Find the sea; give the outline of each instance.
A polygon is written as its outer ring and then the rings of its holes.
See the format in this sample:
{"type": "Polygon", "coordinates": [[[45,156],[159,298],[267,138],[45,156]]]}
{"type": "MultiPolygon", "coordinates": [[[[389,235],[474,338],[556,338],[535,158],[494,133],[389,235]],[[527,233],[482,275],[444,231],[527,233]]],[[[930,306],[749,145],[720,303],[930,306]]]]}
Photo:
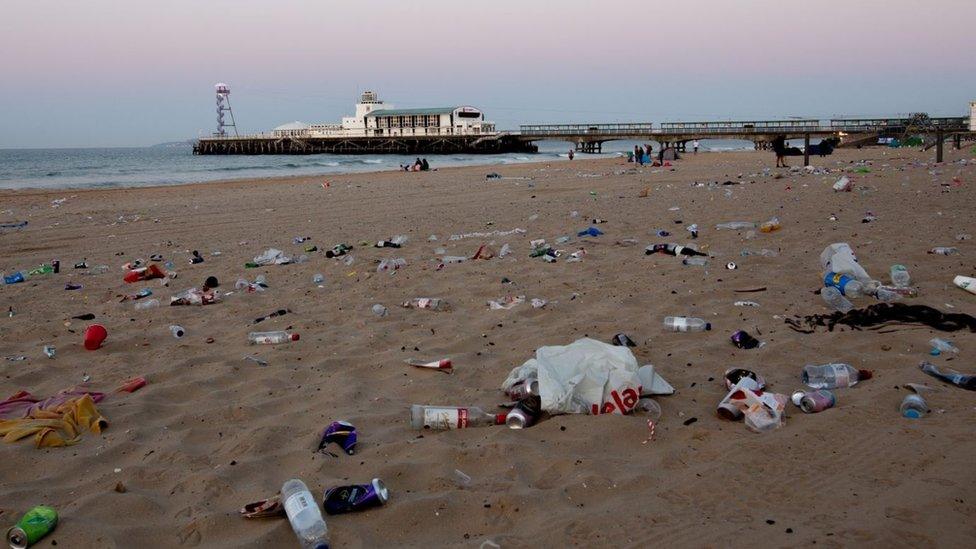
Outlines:
{"type": "MultiPolygon", "coordinates": [[[[0,149],[0,189],[49,189],[135,187],[173,185],[224,180],[321,175],[396,170],[403,164],[411,164],[417,156],[393,155],[346,155],[324,154],[313,155],[203,156],[193,155],[191,146],[186,143],[139,148],[8,149],[0,149]]],[[[568,160],[569,143],[542,141],[538,153],[519,153],[488,155],[463,154],[425,155],[432,169],[456,166],[497,165],[568,160]]],[[[748,141],[722,140],[701,140],[700,152],[719,151],[752,150],[754,145],[748,141]]],[[[614,141],[605,143],[601,154],[576,153],[577,159],[623,156],[638,142],[614,141]]]]}

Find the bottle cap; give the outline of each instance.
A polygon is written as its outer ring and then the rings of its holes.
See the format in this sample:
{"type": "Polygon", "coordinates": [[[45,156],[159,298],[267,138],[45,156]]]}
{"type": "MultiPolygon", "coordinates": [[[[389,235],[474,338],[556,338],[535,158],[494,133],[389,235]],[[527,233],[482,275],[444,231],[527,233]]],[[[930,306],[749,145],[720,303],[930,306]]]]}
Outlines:
{"type": "Polygon", "coordinates": [[[859,380],[863,380],[872,378],[874,373],[870,370],[858,370],[858,372],[859,380]]]}
{"type": "Polygon", "coordinates": [[[706,323],[705,325],[705,329],[706,331],[710,331],[712,327],[711,323],[706,323]]]}
{"type": "Polygon", "coordinates": [[[912,419],[917,419],[921,417],[921,413],[917,410],[913,409],[908,409],[903,412],[903,417],[909,418],[912,419]]]}
{"type": "Polygon", "coordinates": [[[289,334],[289,339],[292,341],[298,341],[300,338],[300,334],[296,333],[291,333],[293,334],[289,334]]]}

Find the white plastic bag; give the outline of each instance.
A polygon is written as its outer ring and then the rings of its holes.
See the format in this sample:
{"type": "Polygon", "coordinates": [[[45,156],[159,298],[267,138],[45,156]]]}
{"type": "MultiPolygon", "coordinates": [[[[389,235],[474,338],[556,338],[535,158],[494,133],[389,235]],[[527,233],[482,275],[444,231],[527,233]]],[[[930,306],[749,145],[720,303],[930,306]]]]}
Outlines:
{"type": "Polygon", "coordinates": [[[636,407],[642,391],[637,361],[630,349],[624,346],[614,346],[584,337],[567,346],[547,346],[537,349],[535,358],[530,359],[520,366],[513,369],[502,385],[502,390],[507,391],[521,381],[533,377],[538,378],[542,409],[550,413],[571,413],[596,414],[611,413],[626,414],[636,407]]]}
{"type": "Polygon", "coordinates": [[[872,279],[859,264],[854,253],[849,244],[845,243],[834,243],[825,248],[820,257],[821,265],[825,272],[831,272],[850,275],[864,284],[870,283],[872,279]]]}

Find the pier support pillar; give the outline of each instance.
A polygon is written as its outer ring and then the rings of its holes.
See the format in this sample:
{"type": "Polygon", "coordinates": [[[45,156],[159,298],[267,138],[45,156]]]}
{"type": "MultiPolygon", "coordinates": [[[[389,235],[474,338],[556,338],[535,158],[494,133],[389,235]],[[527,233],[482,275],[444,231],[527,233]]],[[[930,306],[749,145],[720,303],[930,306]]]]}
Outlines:
{"type": "Polygon", "coordinates": [[[810,164],[809,158],[810,158],[809,152],[810,144],[810,133],[805,133],[804,136],[804,166],[809,166],[810,164]]]}
{"type": "Polygon", "coordinates": [[[956,133],[953,138],[954,142],[954,148],[957,150],[961,150],[961,134],[956,133]]]}
{"type": "Polygon", "coordinates": [[[936,163],[943,163],[943,143],[944,139],[943,130],[939,129],[936,133],[936,163]]]}

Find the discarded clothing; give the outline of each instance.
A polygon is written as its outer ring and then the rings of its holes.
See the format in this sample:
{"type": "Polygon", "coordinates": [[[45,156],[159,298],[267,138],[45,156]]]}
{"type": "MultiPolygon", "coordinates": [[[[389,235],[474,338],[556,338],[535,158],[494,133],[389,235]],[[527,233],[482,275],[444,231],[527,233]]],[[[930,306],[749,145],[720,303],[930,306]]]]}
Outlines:
{"type": "Polygon", "coordinates": [[[74,400],[86,395],[91,396],[94,403],[98,403],[106,397],[104,393],[73,388],[64,390],[53,396],[43,399],[37,398],[27,391],[20,391],[0,402],[0,420],[5,419],[26,418],[31,416],[34,411],[55,408],[69,401],[74,400]]]}
{"type": "Polygon", "coordinates": [[[837,312],[826,315],[822,314],[812,315],[784,320],[792,330],[804,333],[814,333],[818,327],[825,327],[832,332],[837,324],[841,324],[857,330],[865,329],[880,330],[900,325],[910,325],[927,326],[942,331],[952,332],[967,329],[972,332],[976,332],[976,317],[961,313],[944,313],[934,308],[923,305],[909,305],[901,303],[880,303],[860,309],[856,309],[846,313],[837,312]]]}
{"type": "Polygon", "coordinates": [[[108,421],[98,413],[92,394],[85,394],[82,396],[66,400],[49,407],[40,407],[31,409],[27,418],[0,420],[0,434],[5,442],[11,443],[33,435],[36,448],[70,446],[80,441],[82,428],[98,434],[108,426],[108,421]]]}

